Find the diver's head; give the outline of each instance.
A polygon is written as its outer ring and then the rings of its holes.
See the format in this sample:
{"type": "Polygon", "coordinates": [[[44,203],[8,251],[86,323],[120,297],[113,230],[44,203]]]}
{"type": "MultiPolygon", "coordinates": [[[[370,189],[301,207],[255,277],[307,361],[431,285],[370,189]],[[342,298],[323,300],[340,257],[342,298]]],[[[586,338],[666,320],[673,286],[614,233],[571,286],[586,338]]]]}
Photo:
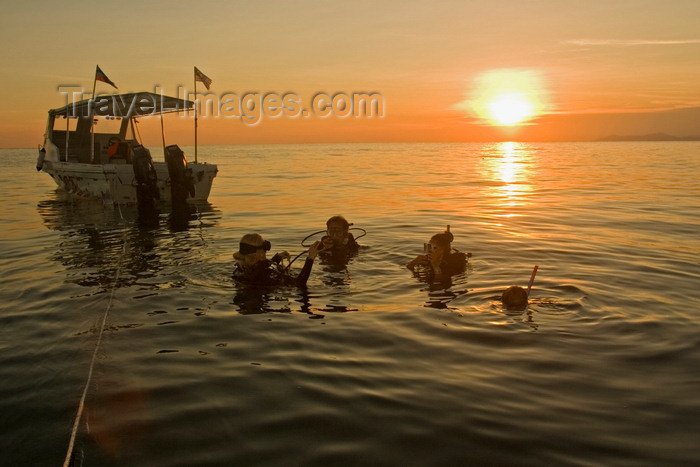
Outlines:
{"type": "Polygon", "coordinates": [[[524,310],[528,303],[528,295],[526,291],[521,287],[517,286],[509,286],[503,293],[501,299],[506,309],[513,310],[524,310]]]}
{"type": "Polygon", "coordinates": [[[327,220],[327,237],[336,245],[342,245],[348,242],[349,236],[349,228],[352,224],[347,221],[342,215],[336,215],[327,220]]]}
{"type": "Polygon", "coordinates": [[[239,251],[234,253],[234,258],[238,264],[244,267],[251,266],[262,260],[266,259],[266,252],[271,249],[271,245],[269,241],[263,239],[262,235],[255,233],[251,234],[247,234],[242,237],[239,244],[239,251]]]}
{"type": "Polygon", "coordinates": [[[445,255],[450,253],[451,249],[451,243],[454,238],[451,232],[445,232],[433,236],[430,241],[426,246],[428,250],[426,253],[432,253],[437,256],[441,259],[445,255]]]}

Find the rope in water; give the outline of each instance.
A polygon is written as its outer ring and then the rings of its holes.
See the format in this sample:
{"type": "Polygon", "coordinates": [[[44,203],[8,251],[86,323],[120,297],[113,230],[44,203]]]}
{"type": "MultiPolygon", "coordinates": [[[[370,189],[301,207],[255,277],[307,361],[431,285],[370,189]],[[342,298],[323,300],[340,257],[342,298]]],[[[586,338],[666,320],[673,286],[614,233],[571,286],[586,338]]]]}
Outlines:
{"type": "MultiPolygon", "coordinates": [[[[75,442],[84,407],[87,394],[90,385],[97,356],[106,324],[107,318],[113,302],[115,292],[120,276],[122,259],[126,254],[126,243],[127,245],[126,229],[124,229],[122,253],[119,257],[114,282],[112,286],[107,306],[104,312],[101,325],[99,331],[97,340],[90,364],[87,379],[85,385],[78,407],[69,442],[66,457],[62,467],[68,467],[71,465],[75,442]]],[[[124,221],[120,207],[119,209],[120,218],[124,221]]]]}

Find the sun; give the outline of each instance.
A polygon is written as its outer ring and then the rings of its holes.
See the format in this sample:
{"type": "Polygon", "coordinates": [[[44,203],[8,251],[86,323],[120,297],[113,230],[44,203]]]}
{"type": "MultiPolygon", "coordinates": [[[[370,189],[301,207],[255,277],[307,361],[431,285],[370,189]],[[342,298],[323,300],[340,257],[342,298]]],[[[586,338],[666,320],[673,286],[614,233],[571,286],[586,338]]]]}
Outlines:
{"type": "Polygon", "coordinates": [[[541,72],[537,70],[517,68],[511,69],[506,68],[486,71],[476,76],[468,92],[469,98],[457,105],[458,109],[466,110],[471,114],[477,117],[482,124],[509,127],[529,124],[529,122],[543,113],[547,106],[547,92],[541,72]]]}
{"type": "Polygon", "coordinates": [[[535,113],[535,106],[525,97],[514,94],[507,94],[497,97],[488,104],[489,118],[491,121],[503,126],[510,126],[518,124],[531,118],[535,113]]]}

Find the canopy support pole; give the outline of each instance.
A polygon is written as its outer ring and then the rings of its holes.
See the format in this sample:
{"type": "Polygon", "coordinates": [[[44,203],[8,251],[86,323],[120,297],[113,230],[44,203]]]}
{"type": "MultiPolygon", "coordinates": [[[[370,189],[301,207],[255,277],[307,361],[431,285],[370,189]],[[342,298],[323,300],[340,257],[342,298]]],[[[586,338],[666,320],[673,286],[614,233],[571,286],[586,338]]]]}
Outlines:
{"type": "MultiPolygon", "coordinates": [[[[194,99],[193,103],[194,113],[194,155],[195,163],[197,163],[197,149],[198,145],[197,136],[198,131],[197,108],[197,98],[196,81],[197,83],[196,71],[192,72],[194,76],[194,99]]],[[[196,70],[196,66],[195,69],[196,70]]]]}
{"type": "Polygon", "coordinates": [[[161,131],[163,150],[164,157],[165,159],[166,151],[166,143],[164,129],[164,124],[162,108],[161,106],[160,119],[161,127],[161,131]]]}

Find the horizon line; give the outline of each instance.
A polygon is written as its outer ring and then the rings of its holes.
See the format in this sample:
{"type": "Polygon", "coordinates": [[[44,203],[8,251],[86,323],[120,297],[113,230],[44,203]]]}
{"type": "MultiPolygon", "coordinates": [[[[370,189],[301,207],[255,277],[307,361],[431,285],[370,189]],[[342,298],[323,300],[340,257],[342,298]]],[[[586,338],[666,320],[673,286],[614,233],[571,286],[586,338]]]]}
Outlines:
{"type": "MultiPolygon", "coordinates": [[[[632,143],[649,142],[661,142],[665,143],[688,142],[700,142],[700,136],[677,137],[661,133],[673,139],[634,139],[655,135],[609,135],[605,137],[593,139],[531,140],[518,140],[510,139],[465,141],[461,140],[421,141],[347,141],[327,142],[317,141],[295,142],[259,142],[237,143],[207,144],[198,144],[197,147],[243,146],[286,145],[310,145],[314,144],[323,145],[379,144],[483,144],[506,143],[520,143],[524,144],[539,143],[620,143],[630,142],[632,143]],[[607,138],[621,138],[619,139],[605,139],[607,138]]],[[[38,148],[32,147],[0,147],[0,150],[35,150],[38,148]]],[[[183,147],[194,147],[194,144],[186,144],[184,145],[177,145],[183,147]]],[[[152,144],[145,147],[160,147],[160,144],[152,144]]]]}

